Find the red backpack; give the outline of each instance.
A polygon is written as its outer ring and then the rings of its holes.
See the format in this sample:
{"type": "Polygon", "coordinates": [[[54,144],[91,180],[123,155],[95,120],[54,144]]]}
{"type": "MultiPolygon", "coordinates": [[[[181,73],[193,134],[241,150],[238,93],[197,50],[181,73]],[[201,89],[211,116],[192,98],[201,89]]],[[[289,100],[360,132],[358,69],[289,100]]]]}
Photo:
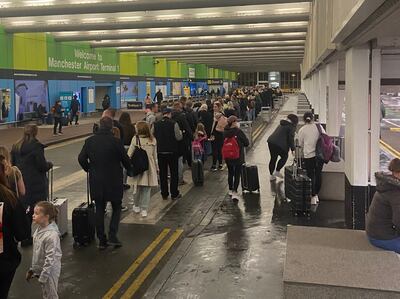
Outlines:
{"type": "Polygon", "coordinates": [[[237,140],[237,136],[232,136],[234,137],[225,138],[224,141],[222,149],[222,155],[224,160],[234,160],[239,159],[240,155],[240,148],[237,140]]]}

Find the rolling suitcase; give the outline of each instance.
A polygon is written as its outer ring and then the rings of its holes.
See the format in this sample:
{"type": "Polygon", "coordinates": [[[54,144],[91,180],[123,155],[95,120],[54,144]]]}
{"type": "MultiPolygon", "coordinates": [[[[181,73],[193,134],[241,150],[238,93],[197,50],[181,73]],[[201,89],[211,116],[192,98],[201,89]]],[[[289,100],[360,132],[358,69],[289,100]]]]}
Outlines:
{"type": "Polygon", "coordinates": [[[258,174],[258,169],[256,165],[251,165],[246,163],[242,165],[241,179],[242,189],[243,194],[246,191],[251,192],[260,191],[259,179],[258,174]]]}
{"type": "Polygon", "coordinates": [[[91,200],[90,195],[89,174],[87,174],[87,201],[81,204],[73,210],[72,217],[72,224],[74,243],[74,248],[81,246],[86,246],[94,239],[95,235],[95,208],[93,203],[91,200]]]}
{"type": "Polygon", "coordinates": [[[53,168],[51,168],[48,173],[48,177],[49,189],[48,201],[52,203],[57,209],[58,213],[56,220],[56,221],[60,234],[61,237],[65,236],[68,232],[68,202],[67,198],[53,198],[53,168]]]}
{"type": "Polygon", "coordinates": [[[192,179],[195,186],[203,186],[204,182],[204,175],[203,164],[201,160],[197,159],[192,161],[192,168],[191,166],[192,174],[192,179]]]}

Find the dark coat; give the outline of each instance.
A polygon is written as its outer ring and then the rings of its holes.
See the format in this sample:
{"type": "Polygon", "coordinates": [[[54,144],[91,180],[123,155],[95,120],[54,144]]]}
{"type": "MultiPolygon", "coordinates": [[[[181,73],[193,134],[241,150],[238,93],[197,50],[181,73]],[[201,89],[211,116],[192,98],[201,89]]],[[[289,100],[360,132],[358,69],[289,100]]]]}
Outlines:
{"type": "Polygon", "coordinates": [[[180,156],[184,155],[189,148],[193,139],[193,135],[192,130],[187,120],[186,116],[184,112],[176,111],[175,110],[172,114],[172,119],[177,123],[178,123],[179,127],[182,132],[183,136],[182,140],[178,142],[179,144],[179,154],[180,156]]]}
{"type": "Polygon", "coordinates": [[[225,162],[229,165],[241,165],[245,163],[245,150],[244,148],[249,146],[249,141],[247,137],[244,133],[243,131],[238,128],[235,127],[231,128],[227,126],[224,131],[224,135],[223,133],[224,138],[230,138],[234,136],[237,136],[237,141],[240,148],[240,155],[239,159],[233,160],[228,160],[225,162]]]}
{"type": "Polygon", "coordinates": [[[179,144],[176,138],[175,134],[175,130],[176,122],[168,117],[163,117],[162,119],[154,123],[154,135],[157,141],[157,153],[168,153],[179,154],[179,144]]]}
{"type": "Polygon", "coordinates": [[[71,110],[71,111],[75,112],[79,111],[80,104],[78,100],[76,99],[72,99],[70,108],[71,110]]]}
{"type": "Polygon", "coordinates": [[[235,109],[225,109],[224,112],[225,116],[228,118],[233,115],[234,116],[239,117],[238,111],[235,109]]]}
{"type": "Polygon", "coordinates": [[[281,148],[284,152],[288,152],[290,148],[293,152],[295,149],[295,144],[294,140],[296,127],[290,122],[286,120],[282,120],[281,119],[280,124],[270,136],[267,141],[270,143],[275,145],[281,148]]]}
{"type": "Polygon", "coordinates": [[[48,180],[46,174],[52,166],[52,163],[46,161],[44,154],[44,150],[45,146],[35,139],[28,143],[23,143],[19,151],[14,146],[11,153],[12,155],[12,163],[20,169],[25,183],[26,193],[22,200],[26,206],[31,206],[40,201],[46,200],[48,195],[48,180]]]}
{"type": "Polygon", "coordinates": [[[192,110],[194,109],[186,109],[185,111],[185,115],[190,127],[192,131],[192,133],[194,133],[196,129],[198,121],[197,113],[192,110]]]}
{"type": "Polygon", "coordinates": [[[214,120],[213,112],[211,111],[207,111],[201,110],[203,111],[199,111],[199,122],[203,123],[207,136],[211,136],[211,132],[214,120]]]}
{"type": "Polygon", "coordinates": [[[369,237],[380,240],[390,240],[400,237],[400,180],[390,174],[376,173],[375,175],[377,184],[375,193],[366,218],[366,232],[369,237]]]}
{"type": "Polygon", "coordinates": [[[123,196],[123,170],[121,164],[127,169],[131,168],[130,160],[123,146],[120,141],[112,135],[111,131],[108,131],[100,129],[95,135],[90,137],[86,140],[78,158],[79,163],[84,170],[89,173],[90,187],[90,192],[92,200],[113,201],[122,200],[123,196]]]}

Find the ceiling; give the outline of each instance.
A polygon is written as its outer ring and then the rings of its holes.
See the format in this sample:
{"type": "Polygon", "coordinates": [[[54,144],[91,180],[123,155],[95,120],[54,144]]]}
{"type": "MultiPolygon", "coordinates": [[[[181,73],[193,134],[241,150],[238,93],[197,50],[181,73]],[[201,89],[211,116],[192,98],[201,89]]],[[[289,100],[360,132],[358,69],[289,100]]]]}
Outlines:
{"type": "Polygon", "coordinates": [[[274,0],[119,0],[112,1],[105,0],[0,0],[0,23],[9,33],[32,32],[48,32],[53,34],[58,41],[87,41],[94,47],[113,47],[122,52],[130,51],[142,54],[194,63],[205,63],[213,67],[218,67],[234,71],[278,71],[283,70],[294,71],[298,70],[303,57],[310,7],[310,1],[274,0]]]}

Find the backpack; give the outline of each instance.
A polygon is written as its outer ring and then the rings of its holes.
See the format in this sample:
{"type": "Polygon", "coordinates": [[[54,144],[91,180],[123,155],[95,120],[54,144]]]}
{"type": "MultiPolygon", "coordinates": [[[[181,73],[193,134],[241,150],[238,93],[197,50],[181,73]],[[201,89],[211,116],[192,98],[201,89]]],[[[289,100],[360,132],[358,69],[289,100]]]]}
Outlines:
{"type": "Polygon", "coordinates": [[[136,176],[143,173],[149,169],[149,161],[147,153],[141,146],[140,142],[140,138],[136,135],[136,146],[131,158],[132,170],[130,174],[132,176],[136,176]]]}
{"type": "Polygon", "coordinates": [[[329,136],[326,134],[322,132],[321,126],[320,124],[316,124],[317,128],[319,132],[319,136],[316,147],[316,157],[325,163],[328,163],[331,159],[334,152],[334,148],[333,139],[329,136]]]}
{"type": "Polygon", "coordinates": [[[237,136],[232,136],[234,137],[225,138],[224,141],[222,148],[222,155],[224,160],[234,160],[239,159],[240,155],[240,148],[237,140],[237,136]]]}

